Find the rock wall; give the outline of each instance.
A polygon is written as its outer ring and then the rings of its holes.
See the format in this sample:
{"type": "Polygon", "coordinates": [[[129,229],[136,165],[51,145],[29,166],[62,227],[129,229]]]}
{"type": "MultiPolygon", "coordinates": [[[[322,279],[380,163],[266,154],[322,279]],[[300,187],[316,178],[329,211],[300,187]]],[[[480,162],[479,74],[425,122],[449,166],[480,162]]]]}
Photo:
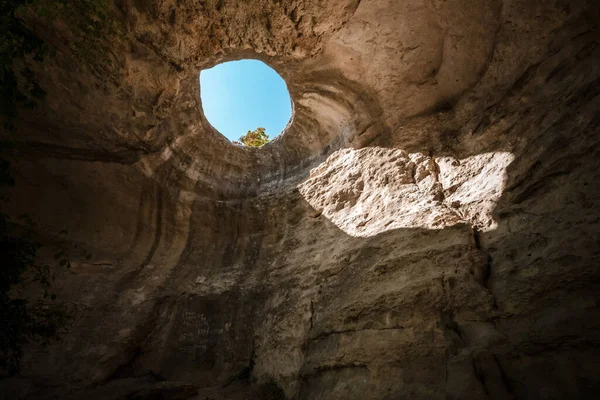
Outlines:
{"type": "Polygon", "coordinates": [[[28,24],[57,50],[40,65],[30,60],[15,60],[15,69],[29,62],[49,95],[35,111],[22,110],[15,125],[17,144],[3,154],[11,159],[17,185],[10,193],[9,213],[16,216],[27,212],[34,219],[50,253],[57,240],[90,250],[92,260],[74,260],[72,272],[58,271],[57,293],[72,311],[67,334],[49,347],[28,346],[21,377],[0,380],[3,398],[330,399],[528,399],[596,398],[600,392],[599,231],[600,90],[599,7],[594,1],[418,1],[185,1],[155,0],[150,2],[116,1],[110,6],[126,33],[111,43],[111,75],[99,74],[70,51],[59,20],[48,26],[31,17],[28,24]],[[286,79],[294,104],[294,120],[283,135],[260,149],[235,147],[211,127],[202,114],[197,73],[221,61],[253,57],[269,63],[286,79]]]}

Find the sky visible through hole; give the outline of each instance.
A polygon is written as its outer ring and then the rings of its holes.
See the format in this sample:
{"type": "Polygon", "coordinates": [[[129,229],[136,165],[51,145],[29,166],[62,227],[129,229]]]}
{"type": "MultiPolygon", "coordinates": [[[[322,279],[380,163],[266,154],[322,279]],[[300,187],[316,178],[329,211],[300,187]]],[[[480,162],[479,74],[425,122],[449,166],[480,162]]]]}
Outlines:
{"type": "Polygon", "coordinates": [[[291,117],[291,100],[284,80],[271,68],[259,60],[243,60],[223,63],[209,69],[200,72],[200,82],[202,105],[206,117],[213,127],[233,142],[250,130],[254,130],[259,127],[264,127],[270,139],[278,136],[287,125],[291,117]]]}

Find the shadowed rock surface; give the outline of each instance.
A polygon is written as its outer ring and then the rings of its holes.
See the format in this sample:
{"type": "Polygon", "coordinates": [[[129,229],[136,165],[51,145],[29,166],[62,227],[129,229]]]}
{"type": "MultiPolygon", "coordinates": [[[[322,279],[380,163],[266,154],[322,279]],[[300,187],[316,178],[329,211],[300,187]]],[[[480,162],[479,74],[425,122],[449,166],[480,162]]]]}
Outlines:
{"type": "Polygon", "coordinates": [[[600,27],[600,8],[596,1],[492,0],[408,0],[266,1],[121,0],[109,2],[110,12],[122,29],[106,39],[101,61],[78,58],[70,43],[77,34],[60,17],[49,22],[25,13],[27,24],[55,50],[41,62],[14,59],[14,70],[29,65],[48,94],[35,110],[21,109],[13,132],[3,131],[2,141],[16,141],[2,156],[10,158],[17,186],[8,193],[10,215],[30,214],[51,253],[57,241],[88,249],[94,257],[59,273],[55,286],[58,298],[70,305],[68,333],[48,347],[27,346],[21,376],[0,380],[2,399],[594,399],[600,397],[600,211],[600,27]],[[293,121],[283,135],[259,149],[234,146],[207,123],[200,104],[198,72],[223,61],[254,57],[270,64],[286,80],[294,105],[293,121]]]}

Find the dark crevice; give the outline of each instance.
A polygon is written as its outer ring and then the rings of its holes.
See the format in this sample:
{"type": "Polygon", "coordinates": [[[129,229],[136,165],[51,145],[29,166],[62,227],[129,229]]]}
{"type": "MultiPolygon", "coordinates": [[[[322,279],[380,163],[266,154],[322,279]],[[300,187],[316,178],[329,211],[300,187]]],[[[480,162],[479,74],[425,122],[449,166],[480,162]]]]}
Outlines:
{"type": "Polygon", "coordinates": [[[143,261],[138,268],[139,273],[143,268],[149,264],[153,257],[159,245],[162,232],[162,222],[163,200],[163,196],[162,189],[157,189],[156,198],[155,232],[155,236],[153,242],[149,251],[147,255],[143,261]]]}
{"type": "MultiPolygon", "coordinates": [[[[569,174],[569,171],[559,171],[547,175],[541,178],[535,183],[531,185],[526,187],[519,193],[515,197],[512,204],[519,204],[532,197],[540,192],[544,189],[548,190],[548,187],[553,184],[555,179],[569,174]]],[[[528,181],[524,181],[524,183],[528,181]]]]}
{"type": "Polygon", "coordinates": [[[184,66],[174,60],[170,58],[166,55],[161,50],[155,43],[153,43],[151,39],[143,36],[144,35],[136,35],[135,38],[138,42],[146,46],[152,50],[160,59],[166,62],[173,68],[178,72],[184,71],[184,66]]]}
{"type": "MultiPolygon", "coordinates": [[[[131,339],[129,347],[125,352],[127,356],[124,361],[118,364],[110,374],[104,379],[104,383],[113,380],[129,378],[136,376],[136,363],[144,353],[143,349],[156,328],[160,313],[162,308],[172,298],[167,296],[157,300],[148,314],[148,317],[139,325],[131,339]]],[[[166,381],[167,378],[152,370],[144,371],[147,376],[150,376],[153,381],[158,382],[166,381]]]]}
{"type": "MultiPolygon", "coordinates": [[[[159,246],[162,233],[163,194],[163,190],[159,187],[155,187],[153,193],[156,199],[156,208],[152,210],[155,211],[155,229],[153,242],[145,258],[135,269],[124,274],[115,287],[116,293],[121,293],[127,284],[135,279],[151,261],[159,246]]],[[[137,241],[142,230],[137,230],[134,240],[137,241]]],[[[144,194],[143,192],[141,202],[144,200],[144,194]]]]}
{"type": "Polygon", "coordinates": [[[405,328],[401,326],[396,327],[376,328],[353,329],[351,329],[336,331],[331,331],[323,333],[309,339],[309,341],[316,341],[320,340],[329,336],[336,335],[351,334],[360,332],[371,331],[383,331],[400,330],[404,330],[405,328]]]}
{"type": "Polygon", "coordinates": [[[482,250],[480,239],[480,233],[477,229],[473,229],[473,235],[475,247],[479,250],[482,250]]]}
{"type": "Polygon", "coordinates": [[[108,381],[127,378],[133,376],[133,367],[136,361],[141,354],[141,350],[139,346],[136,346],[132,353],[124,363],[117,367],[113,373],[107,377],[106,381],[108,381]]]}
{"type": "Polygon", "coordinates": [[[453,346],[458,347],[462,347],[466,346],[466,342],[463,336],[460,328],[454,317],[454,313],[451,311],[446,311],[442,313],[441,320],[444,328],[449,331],[456,335],[454,337],[450,334],[447,338],[452,341],[453,346]]]}
{"type": "Polygon", "coordinates": [[[254,338],[251,344],[251,348],[250,359],[248,365],[243,368],[236,374],[227,380],[221,387],[223,389],[239,381],[249,381],[252,376],[255,365],[255,361],[256,355],[254,338]]]}
{"type": "MultiPolygon", "coordinates": [[[[492,267],[492,260],[493,262],[492,256],[488,253],[486,260],[486,262],[483,268],[480,280],[479,281],[483,287],[489,290],[488,283],[489,279],[491,275],[492,267]]],[[[476,248],[481,251],[485,251],[481,243],[481,234],[479,230],[473,228],[473,235],[474,243],[476,248]]]]}
{"type": "Polygon", "coordinates": [[[489,289],[488,284],[489,279],[491,275],[492,262],[492,258],[491,255],[488,255],[486,264],[485,269],[484,269],[482,278],[483,282],[483,286],[488,289],[489,289]]]}
{"type": "Polygon", "coordinates": [[[295,23],[296,23],[297,19],[297,8],[294,8],[291,12],[289,16],[290,20],[295,23]]]}
{"type": "Polygon", "coordinates": [[[540,63],[536,63],[528,67],[523,73],[515,82],[510,90],[506,94],[503,98],[499,99],[499,101],[486,108],[486,110],[489,110],[505,97],[509,96],[511,94],[522,90],[531,80],[535,75],[539,69],[540,63]]]}
{"type": "Polygon", "coordinates": [[[501,377],[501,381],[507,393],[510,397],[510,398],[514,398],[515,397],[515,393],[513,387],[513,386],[504,369],[498,359],[496,355],[494,355],[494,359],[496,363],[501,377]]]}
{"type": "Polygon", "coordinates": [[[485,394],[489,396],[490,394],[486,385],[485,376],[478,365],[475,359],[473,358],[472,360],[472,364],[476,378],[480,383],[483,390],[485,394]]]}

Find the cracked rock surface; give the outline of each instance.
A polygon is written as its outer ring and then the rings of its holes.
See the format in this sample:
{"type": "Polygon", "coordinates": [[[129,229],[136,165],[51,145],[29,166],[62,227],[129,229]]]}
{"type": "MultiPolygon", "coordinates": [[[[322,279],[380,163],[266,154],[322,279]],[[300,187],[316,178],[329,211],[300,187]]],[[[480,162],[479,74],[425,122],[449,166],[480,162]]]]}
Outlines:
{"type": "Polygon", "coordinates": [[[528,0],[408,0],[109,1],[110,12],[123,28],[122,36],[106,40],[111,67],[99,72],[93,62],[77,60],[58,22],[48,24],[28,16],[28,25],[56,50],[41,62],[13,60],[16,71],[28,64],[48,94],[36,109],[20,109],[14,132],[2,131],[0,138],[16,142],[1,154],[10,159],[17,185],[7,193],[9,215],[30,214],[49,257],[58,243],[90,250],[91,260],[73,259],[71,272],[57,271],[56,292],[72,313],[66,335],[46,348],[28,344],[20,377],[0,379],[0,397],[19,399],[545,399],[598,398],[600,394],[600,242],[600,112],[600,7],[596,1],[528,0]],[[222,61],[254,57],[270,64],[286,80],[294,105],[293,121],[279,138],[259,149],[235,146],[213,129],[203,115],[197,73],[222,61]]]}

